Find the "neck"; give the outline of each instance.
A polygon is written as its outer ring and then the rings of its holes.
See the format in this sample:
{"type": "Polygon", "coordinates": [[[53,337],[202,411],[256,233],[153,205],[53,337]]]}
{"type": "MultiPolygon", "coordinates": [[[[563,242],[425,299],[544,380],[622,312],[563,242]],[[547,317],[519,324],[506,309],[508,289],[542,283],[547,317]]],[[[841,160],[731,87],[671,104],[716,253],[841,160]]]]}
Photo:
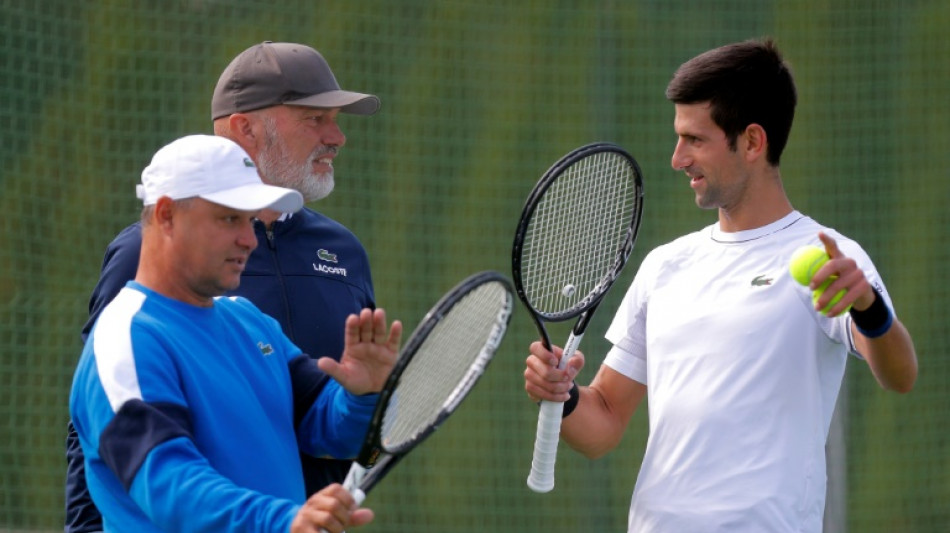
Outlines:
{"type": "Polygon", "coordinates": [[[759,228],[781,219],[794,210],[784,190],[778,169],[775,167],[774,171],[751,181],[749,187],[745,192],[742,199],[734,206],[720,207],[718,213],[721,232],[735,232],[759,228]]]}
{"type": "Polygon", "coordinates": [[[176,270],[180,266],[179,262],[172,260],[173,256],[170,250],[162,249],[161,243],[150,242],[154,240],[143,235],[143,239],[138,268],[134,279],[143,286],[163,296],[199,307],[209,307],[213,305],[213,298],[198,294],[185,283],[182,273],[176,270]]]}
{"type": "Polygon", "coordinates": [[[274,222],[283,214],[281,212],[265,209],[259,212],[257,217],[268,229],[272,227],[274,222]]]}

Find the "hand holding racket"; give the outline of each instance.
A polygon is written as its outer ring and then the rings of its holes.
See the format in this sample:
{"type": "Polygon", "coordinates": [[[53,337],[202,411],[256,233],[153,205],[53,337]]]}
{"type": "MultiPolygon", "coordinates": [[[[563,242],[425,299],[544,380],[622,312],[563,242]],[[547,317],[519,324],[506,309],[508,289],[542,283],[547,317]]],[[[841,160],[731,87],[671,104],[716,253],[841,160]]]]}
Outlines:
{"type": "MultiPolygon", "coordinates": [[[[559,362],[561,370],[579,345],[588,324],[599,303],[617,278],[631,253],[640,224],[643,196],[641,171],[633,157],[621,148],[610,143],[593,143],[573,150],[558,161],[541,177],[526,202],[515,236],[512,255],[513,278],[518,295],[530,312],[546,348],[553,348],[543,322],[558,322],[578,317],[559,362]]],[[[531,471],[526,484],[535,492],[548,492],[554,487],[554,469],[564,403],[542,401],[531,471]]]]}
{"type": "Polygon", "coordinates": [[[427,314],[408,340],[383,388],[364,443],[343,484],[360,504],[368,493],[398,461],[439,427],[456,409],[483,373],[504,336],[512,313],[514,297],[510,284],[500,273],[486,271],[468,277],[441,298],[427,314]]]}

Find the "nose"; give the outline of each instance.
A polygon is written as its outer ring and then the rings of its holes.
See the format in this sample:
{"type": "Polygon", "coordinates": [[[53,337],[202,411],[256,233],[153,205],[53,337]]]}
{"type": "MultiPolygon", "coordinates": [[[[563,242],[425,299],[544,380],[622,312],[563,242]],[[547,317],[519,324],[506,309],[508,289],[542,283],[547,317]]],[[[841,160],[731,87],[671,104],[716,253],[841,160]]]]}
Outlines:
{"type": "Polygon", "coordinates": [[[685,149],[683,147],[684,141],[682,139],[678,140],[671,158],[671,165],[674,170],[681,170],[687,168],[689,165],[689,161],[685,153],[685,149]]]}
{"type": "Polygon", "coordinates": [[[346,143],[346,138],[335,119],[327,124],[322,133],[322,143],[327,146],[332,146],[341,147],[346,143]]]}
{"type": "Polygon", "coordinates": [[[256,249],[257,245],[257,240],[254,228],[254,220],[253,218],[243,225],[242,230],[238,233],[237,244],[240,246],[252,250],[256,249]]]}

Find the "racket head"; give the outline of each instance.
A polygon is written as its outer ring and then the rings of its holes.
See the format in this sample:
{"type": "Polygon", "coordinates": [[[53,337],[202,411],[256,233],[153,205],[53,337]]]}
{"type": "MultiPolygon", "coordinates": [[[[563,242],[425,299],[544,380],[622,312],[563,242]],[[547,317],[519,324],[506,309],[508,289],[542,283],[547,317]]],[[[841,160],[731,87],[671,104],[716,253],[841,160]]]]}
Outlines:
{"type": "Polygon", "coordinates": [[[643,201],[642,173],[637,162],[626,150],[612,143],[597,142],[576,148],[561,158],[542,175],[525,203],[512,248],[512,271],[517,295],[537,319],[554,322],[568,320],[594,307],[602,298],[619,275],[633,248],[641,221],[643,201]]]}
{"type": "Polygon", "coordinates": [[[394,367],[381,392],[358,462],[364,465],[372,464],[380,454],[395,456],[404,454],[422,441],[444,422],[476,384],[494,355],[507,330],[514,305],[514,293],[510,282],[497,271],[484,271],[468,277],[443,296],[429,311],[407,340],[394,367]]]}

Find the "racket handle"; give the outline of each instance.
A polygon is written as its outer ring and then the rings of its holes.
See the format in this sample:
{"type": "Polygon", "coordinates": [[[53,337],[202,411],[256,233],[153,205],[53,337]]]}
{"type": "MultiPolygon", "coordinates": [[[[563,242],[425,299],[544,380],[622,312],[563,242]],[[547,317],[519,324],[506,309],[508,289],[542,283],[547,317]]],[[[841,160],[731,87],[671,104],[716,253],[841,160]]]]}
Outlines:
{"type": "Polygon", "coordinates": [[[352,494],[355,494],[360,481],[365,475],[368,469],[359,464],[356,460],[351,465],[351,466],[342,484],[344,488],[352,494]]]}
{"type": "MultiPolygon", "coordinates": [[[[542,401],[539,416],[531,470],[526,483],[533,492],[544,493],[551,491],[554,486],[554,474],[563,410],[563,402],[556,402],[542,401]]],[[[572,333],[567,342],[558,365],[559,370],[566,366],[567,361],[574,353],[583,337],[583,333],[579,334],[572,333]]]]}
{"type": "MultiPolygon", "coordinates": [[[[354,499],[357,506],[360,506],[366,497],[366,493],[357,486],[365,475],[368,469],[362,466],[355,460],[342,484],[345,489],[350,492],[354,499]]],[[[320,527],[319,533],[330,533],[326,530],[320,527]]]]}

